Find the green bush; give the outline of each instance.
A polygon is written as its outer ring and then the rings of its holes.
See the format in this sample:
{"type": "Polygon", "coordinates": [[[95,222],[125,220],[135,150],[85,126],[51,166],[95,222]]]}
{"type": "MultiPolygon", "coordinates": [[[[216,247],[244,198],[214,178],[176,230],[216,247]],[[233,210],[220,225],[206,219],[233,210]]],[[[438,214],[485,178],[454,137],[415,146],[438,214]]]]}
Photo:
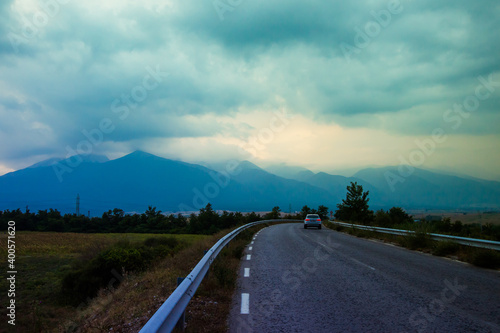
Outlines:
{"type": "Polygon", "coordinates": [[[474,265],[479,267],[495,269],[500,268],[500,254],[498,251],[483,249],[478,249],[478,250],[471,252],[467,260],[474,265]]]}
{"type": "Polygon", "coordinates": [[[154,260],[168,255],[180,249],[183,245],[176,239],[172,237],[156,237],[147,239],[142,243],[137,243],[133,244],[127,241],[120,242],[109,248],[102,250],[97,253],[91,252],[92,257],[88,254],[84,254],[80,260],[76,261],[71,270],[63,277],[61,290],[64,298],[71,304],[77,305],[96,296],[99,290],[104,288],[111,289],[116,288],[123,278],[121,277],[127,272],[140,272],[147,268],[154,260]]]}
{"type": "Polygon", "coordinates": [[[231,253],[234,258],[239,259],[243,256],[243,254],[245,247],[246,247],[244,243],[239,243],[241,244],[238,244],[232,248],[231,253]]]}
{"type": "Polygon", "coordinates": [[[417,231],[413,234],[409,235],[402,238],[402,245],[407,248],[411,250],[420,250],[424,249],[429,248],[431,247],[433,242],[429,235],[429,234],[426,233],[422,231],[417,231]]]}
{"type": "Polygon", "coordinates": [[[460,248],[459,244],[452,241],[439,241],[441,242],[436,242],[432,252],[434,255],[441,256],[445,256],[457,253],[460,248]]]}
{"type": "Polygon", "coordinates": [[[230,288],[234,287],[235,284],[237,279],[237,275],[234,270],[230,267],[229,267],[221,260],[216,260],[213,266],[213,272],[219,285],[225,288],[230,288]]]}

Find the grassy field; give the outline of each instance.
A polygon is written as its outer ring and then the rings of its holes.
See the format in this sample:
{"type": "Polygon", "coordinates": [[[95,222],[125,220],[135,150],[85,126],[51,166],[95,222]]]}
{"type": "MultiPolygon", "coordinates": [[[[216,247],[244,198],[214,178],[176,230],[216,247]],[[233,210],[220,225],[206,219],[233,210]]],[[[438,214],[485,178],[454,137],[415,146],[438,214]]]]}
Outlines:
{"type": "MultiPolygon", "coordinates": [[[[16,282],[16,325],[15,329],[6,323],[6,293],[9,288],[6,278],[6,265],[0,272],[0,289],[2,293],[2,303],[0,314],[4,319],[0,325],[0,332],[40,332],[53,331],[68,318],[72,318],[80,309],[68,305],[62,300],[61,289],[61,281],[63,277],[71,268],[72,263],[77,259],[99,252],[119,242],[128,241],[132,243],[137,242],[142,242],[148,238],[164,236],[157,234],[86,234],[43,232],[17,232],[16,237],[16,258],[15,267],[17,271],[16,282]]],[[[171,235],[188,246],[198,242],[208,237],[201,235],[171,235]]],[[[7,258],[7,236],[4,231],[0,236],[0,254],[2,258],[7,258]]]]}

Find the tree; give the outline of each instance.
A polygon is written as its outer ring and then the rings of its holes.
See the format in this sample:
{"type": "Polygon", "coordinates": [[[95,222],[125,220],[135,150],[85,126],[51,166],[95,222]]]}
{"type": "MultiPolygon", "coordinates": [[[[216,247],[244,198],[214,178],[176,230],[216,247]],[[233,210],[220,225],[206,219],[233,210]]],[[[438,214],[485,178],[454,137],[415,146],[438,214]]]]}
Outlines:
{"type": "Polygon", "coordinates": [[[413,223],[413,218],[409,215],[400,207],[392,207],[389,212],[390,218],[391,216],[392,224],[394,225],[406,223],[413,223]]]}
{"type": "Polygon", "coordinates": [[[213,210],[212,206],[209,202],[205,208],[201,208],[199,214],[193,218],[193,215],[191,216],[190,227],[192,233],[201,234],[213,234],[219,230],[218,221],[219,223],[219,215],[213,210]]]}
{"type": "Polygon", "coordinates": [[[306,205],[304,206],[303,207],[301,211],[302,218],[305,218],[306,216],[306,215],[311,213],[311,209],[306,205]]]}
{"type": "Polygon", "coordinates": [[[279,206],[275,206],[270,213],[267,213],[264,218],[267,219],[278,219],[280,218],[280,214],[281,210],[279,206]]]}
{"type": "Polygon", "coordinates": [[[382,208],[375,213],[374,222],[374,223],[376,226],[385,227],[392,227],[393,223],[391,218],[389,214],[385,211],[382,208]]]}
{"type": "Polygon", "coordinates": [[[324,206],[325,205],[321,205],[319,206],[317,211],[321,219],[325,219],[328,215],[328,207],[324,206]]]}
{"type": "Polygon", "coordinates": [[[347,186],[347,192],[346,199],[343,199],[341,204],[337,204],[337,210],[335,213],[335,219],[340,220],[352,222],[358,222],[364,224],[368,224],[373,220],[374,216],[373,211],[369,210],[368,201],[369,203],[368,194],[369,196],[369,191],[364,192],[362,186],[357,184],[357,182],[351,182],[351,185],[347,186]]]}

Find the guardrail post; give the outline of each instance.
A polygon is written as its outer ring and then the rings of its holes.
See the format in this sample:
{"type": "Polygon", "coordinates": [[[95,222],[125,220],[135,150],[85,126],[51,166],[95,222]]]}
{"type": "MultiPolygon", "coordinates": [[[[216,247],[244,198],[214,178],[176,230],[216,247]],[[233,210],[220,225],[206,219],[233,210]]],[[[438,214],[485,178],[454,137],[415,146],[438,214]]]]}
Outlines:
{"type": "MultiPolygon", "coordinates": [[[[185,328],[185,311],[184,311],[179,319],[179,320],[176,325],[176,328],[184,332],[185,328]]],[[[184,281],[185,277],[178,277],[177,280],[177,286],[178,286],[184,281]]]]}

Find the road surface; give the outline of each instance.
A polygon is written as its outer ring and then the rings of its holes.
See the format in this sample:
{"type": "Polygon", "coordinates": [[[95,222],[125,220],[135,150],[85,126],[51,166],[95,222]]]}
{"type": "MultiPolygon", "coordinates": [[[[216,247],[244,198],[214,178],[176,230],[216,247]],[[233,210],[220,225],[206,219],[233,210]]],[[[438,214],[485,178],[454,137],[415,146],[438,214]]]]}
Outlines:
{"type": "Polygon", "coordinates": [[[500,272],[474,267],[470,265],[405,249],[375,241],[358,238],[324,228],[320,230],[310,229],[304,230],[302,224],[292,223],[272,226],[261,230],[246,250],[242,263],[229,321],[230,332],[431,332],[500,332],[500,272]]]}

